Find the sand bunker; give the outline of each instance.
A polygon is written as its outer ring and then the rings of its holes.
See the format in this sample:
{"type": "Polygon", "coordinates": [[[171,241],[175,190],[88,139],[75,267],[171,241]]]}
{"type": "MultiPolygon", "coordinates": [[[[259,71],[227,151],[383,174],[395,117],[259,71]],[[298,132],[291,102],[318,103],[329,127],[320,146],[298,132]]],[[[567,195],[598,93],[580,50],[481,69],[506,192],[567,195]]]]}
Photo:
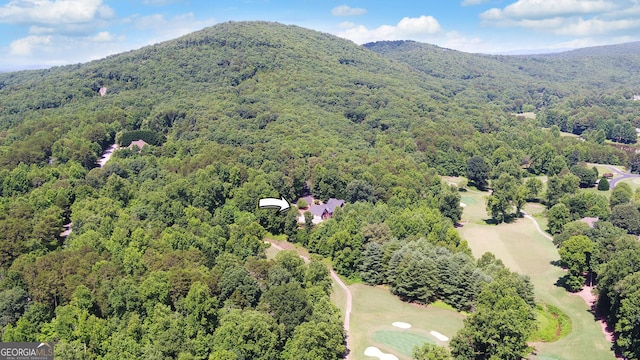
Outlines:
{"type": "Polygon", "coordinates": [[[464,208],[465,207],[468,205],[462,202],[460,202],[460,206],[464,208]]]}
{"type": "Polygon", "coordinates": [[[408,329],[412,327],[411,324],[403,322],[395,322],[391,324],[395,327],[397,327],[403,329],[408,329]]]}
{"type": "Polygon", "coordinates": [[[400,360],[396,356],[392,354],[384,353],[379,349],[376,347],[369,347],[365,349],[364,354],[366,356],[373,357],[377,357],[381,360],[400,360]]]}
{"type": "Polygon", "coordinates": [[[446,336],[436,331],[432,331],[429,333],[439,340],[445,342],[449,340],[450,339],[446,336]]]}

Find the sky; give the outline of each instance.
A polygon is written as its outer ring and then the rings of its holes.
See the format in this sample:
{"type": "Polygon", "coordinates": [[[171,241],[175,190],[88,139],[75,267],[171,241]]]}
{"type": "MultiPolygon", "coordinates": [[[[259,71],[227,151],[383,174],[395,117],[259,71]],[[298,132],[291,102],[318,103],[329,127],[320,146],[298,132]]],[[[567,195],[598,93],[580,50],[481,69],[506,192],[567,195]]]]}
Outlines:
{"type": "Polygon", "coordinates": [[[296,25],[337,35],[359,44],[382,40],[414,40],[463,51],[477,53],[505,54],[549,52],[591,46],[620,43],[640,40],[640,0],[397,0],[389,1],[367,0],[207,0],[0,0],[0,71],[40,68],[85,62],[167,40],[219,23],[230,21],[263,20],[296,25]]]}

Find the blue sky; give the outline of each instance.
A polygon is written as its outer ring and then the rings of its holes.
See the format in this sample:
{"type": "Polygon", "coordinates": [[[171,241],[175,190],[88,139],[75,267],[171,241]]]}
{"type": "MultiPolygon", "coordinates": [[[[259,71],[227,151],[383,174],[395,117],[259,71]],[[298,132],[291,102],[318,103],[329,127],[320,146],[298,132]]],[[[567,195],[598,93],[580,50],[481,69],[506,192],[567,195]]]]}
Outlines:
{"type": "Polygon", "coordinates": [[[218,0],[203,1],[191,0],[0,0],[0,70],[13,70],[84,62],[174,38],[221,22],[247,20],[264,20],[297,25],[341,36],[359,44],[379,40],[411,39],[469,52],[494,53],[518,53],[536,51],[549,51],[640,40],[640,0],[398,0],[390,1],[364,0],[344,1],[322,0],[246,0],[242,1],[218,0]]]}

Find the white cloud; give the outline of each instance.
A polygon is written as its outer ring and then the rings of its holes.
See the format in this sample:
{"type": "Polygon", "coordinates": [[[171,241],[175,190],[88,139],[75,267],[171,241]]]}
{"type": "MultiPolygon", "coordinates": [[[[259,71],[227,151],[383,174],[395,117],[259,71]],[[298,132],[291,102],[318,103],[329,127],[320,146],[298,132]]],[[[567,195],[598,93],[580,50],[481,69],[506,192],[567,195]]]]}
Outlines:
{"type": "Polygon", "coordinates": [[[96,42],[108,42],[115,41],[116,37],[112,34],[107,31],[103,31],[93,36],[88,37],[88,41],[89,40],[96,42]]]}
{"type": "Polygon", "coordinates": [[[51,27],[44,27],[36,25],[34,25],[29,28],[29,34],[40,34],[53,33],[55,32],[55,28],[51,27]]]}
{"type": "Polygon", "coordinates": [[[493,8],[484,12],[480,15],[481,19],[489,21],[497,21],[507,19],[532,19],[561,16],[571,16],[591,14],[598,14],[604,12],[615,10],[618,6],[611,1],[599,0],[519,0],[514,3],[507,6],[503,9],[493,8]]]}
{"type": "Polygon", "coordinates": [[[341,22],[338,26],[338,27],[346,29],[353,28],[357,26],[355,23],[347,21],[343,22],[341,22]]]}
{"type": "Polygon", "coordinates": [[[565,25],[556,29],[555,33],[559,35],[574,36],[578,37],[585,36],[595,36],[640,28],[640,19],[630,19],[608,20],[604,20],[597,18],[586,20],[581,18],[576,21],[565,25]]]}
{"type": "Polygon", "coordinates": [[[17,56],[26,56],[31,55],[35,47],[48,44],[51,42],[51,36],[39,36],[33,35],[24,38],[18,39],[14,41],[10,44],[10,54],[17,56]]]}
{"type": "Polygon", "coordinates": [[[398,23],[397,27],[398,31],[402,34],[411,35],[418,34],[433,34],[438,32],[442,30],[442,29],[439,23],[434,17],[430,16],[421,16],[418,18],[413,18],[405,17],[398,23]]]}
{"type": "Polygon", "coordinates": [[[360,44],[368,42],[384,40],[426,40],[429,36],[441,33],[442,29],[437,19],[431,16],[421,16],[417,18],[404,17],[397,25],[383,25],[373,29],[369,29],[362,25],[355,25],[343,31],[337,33],[337,35],[348,39],[360,44]]]}
{"type": "Polygon", "coordinates": [[[332,15],[337,16],[353,16],[362,15],[368,12],[367,11],[367,10],[363,8],[352,8],[347,5],[343,5],[335,7],[331,11],[332,15]]]}
{"type": "Polygon", "coordinates": [[[91,22],[97,18],[107,18],[114,15],[114,11],[108,6],[102,4],[102,0],[13,0],[0,7],[0,22],[16,24],[40,24],[51,25],[81,23],[91,22]]]}
{"type": "Polygon", "coordinates": [[[461,3],[462,6],[470,6],[479,5],[485,3],[486,3],[490,0],[463,0],[461,3]]]}
{"type": "Polygon", "coordinates": [[[603,36],[624,33],[630,34],[640,29],[640,2],[635,0],[519,0],[503,8],[493,8],[479,15],[485,25],[504,27],[517,27],[539,31],[561,36],[582,37],[603,36]]]}

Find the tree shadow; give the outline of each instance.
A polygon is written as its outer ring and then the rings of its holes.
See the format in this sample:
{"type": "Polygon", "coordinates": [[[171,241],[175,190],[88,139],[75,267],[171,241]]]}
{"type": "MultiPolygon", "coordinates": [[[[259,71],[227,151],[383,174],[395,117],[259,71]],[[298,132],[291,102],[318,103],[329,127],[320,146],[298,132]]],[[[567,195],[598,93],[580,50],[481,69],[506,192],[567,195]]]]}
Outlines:
{"type": "Polygon", "coordinates": [[[564,268],[562,264],[561,260],[554,260],[550,261],[550,264],[557,267],[562,268],[564,268]]]}
{"type": "Polygon", "coordinates": [[[498,225],[499,223],[496,219],[492,218],[487,218],[489,219],[483,219],[486,225],[498,225]]]}

